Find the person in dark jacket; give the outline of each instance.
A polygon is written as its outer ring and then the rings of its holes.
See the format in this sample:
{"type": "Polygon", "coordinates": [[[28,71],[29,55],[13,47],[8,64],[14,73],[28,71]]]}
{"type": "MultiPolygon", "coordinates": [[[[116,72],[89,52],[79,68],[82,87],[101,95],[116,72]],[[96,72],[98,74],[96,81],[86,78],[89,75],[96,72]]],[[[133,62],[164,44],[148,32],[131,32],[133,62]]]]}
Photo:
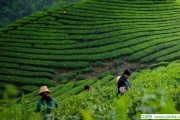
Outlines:
{"type": "Polygon", "coordinates": [[[89,85],[85,85],[84,88],[85,91],[90,91],[91,89],[89,85]]]}
{"type": "Polygon", "coordinates": [[[131,88],[130,83],[128,80],[128,78],[129,78],[131,74],[130,70],[126,69],[128,70],[125,70],[123,74],[118,81],[117,87],[118,85],[118,91],[117,95],[122,94],[127,90],[129,89],[127,88],[131,88]]]}
{"type": "Polygon", "coordinates": [[[38,102],[36,108],[36,112],[41,112],[41,113],[43,117],[51,113],[53,109],[54,108],[58,108],[58,105],[56,99],[55,99],[49,96],[51,95],[48,95],[52,92],[49,90],[48,90],[47,86],[42,86],[41,85],[40,90],[38,94],[39,95],[42,97],[38,102]]]}

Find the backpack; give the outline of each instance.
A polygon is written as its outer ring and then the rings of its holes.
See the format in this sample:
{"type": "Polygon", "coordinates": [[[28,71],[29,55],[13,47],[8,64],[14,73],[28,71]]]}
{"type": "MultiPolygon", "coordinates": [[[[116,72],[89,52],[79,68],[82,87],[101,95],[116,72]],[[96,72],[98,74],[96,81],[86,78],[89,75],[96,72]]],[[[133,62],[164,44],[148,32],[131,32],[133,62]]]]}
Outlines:
{"type": "Polygon", "coordinates": [[[117,76],[115,80],[116,80],[116,84],[118,84],[118,82],[121,77],[122,76],[117,76]]]}

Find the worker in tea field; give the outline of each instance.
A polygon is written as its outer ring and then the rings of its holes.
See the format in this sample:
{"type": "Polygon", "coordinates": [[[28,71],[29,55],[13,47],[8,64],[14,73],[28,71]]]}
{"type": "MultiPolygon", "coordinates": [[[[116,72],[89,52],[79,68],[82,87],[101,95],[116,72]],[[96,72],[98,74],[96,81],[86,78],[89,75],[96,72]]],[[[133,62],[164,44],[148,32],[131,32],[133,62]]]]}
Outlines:
{"type": "Polygon", "coordinates": [[[94,89],[89,86],[91,85],[85,85],[84,88],[85,91],[93,91],[94,89]]]}
{"type": "Polygon", "coordinates": [[[89,85],[85,85],[84,88],[85,91],[90,91],[91,89],[89,85]]]}
{"type": "Polygon", "coordinates": [[[122,76],[118,76],[117,79],[119,79],[117,84],[118,88],[118,92],[117,95],[122,94],[131,87],[129,82],[128,79],[130,77],[131,73],[129,70],[126,70],[124,71],[122,76]]]}
{"type": "Polygon", "coordinates": [[[58,106],[57,102],[54,98],[50,97],[50,95],[51,91],[49,90],[48,90],[47,86],[41,86],[40,89],[39,93],[37,94],[41,96],[41,99],[38,101],[36,109],[36,112],[41,112],[42,116],[43,116],[43,120],[50,120],[55,118],[53,118],[54,116],[50,114],[52,112],[53,108],[58,108],[58,106]]]}

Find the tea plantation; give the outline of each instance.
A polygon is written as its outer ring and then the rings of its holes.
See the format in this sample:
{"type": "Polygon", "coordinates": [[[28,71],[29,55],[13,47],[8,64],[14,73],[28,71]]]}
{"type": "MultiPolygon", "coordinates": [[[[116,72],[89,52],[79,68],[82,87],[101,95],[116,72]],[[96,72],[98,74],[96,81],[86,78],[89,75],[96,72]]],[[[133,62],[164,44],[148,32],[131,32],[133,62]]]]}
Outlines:
{"type": "Polygon", "coordinates": [[[180,4],[178,1],[148,0],[84,0],[84,1],[60,8],[51,9],[46,12],[38,12],[22,19],[18,20],[14,23],[0,30],[0,80],[1,84],[10,83],[19,86],[23,86],[23,90],[31,89],[41,85],[55,86],[56,82],[52,80],[54,77],[56,70],[79,70],[88,69],[92,63],[99,61],[110,60],[118,58],[119,59],[124,59],[131,62],[152,63],[156,63],[164,61],[170,62],[175,60],[179,60],[180,54],[180,18],[179,20],[180,12],[180,4]]]}
{"type": "MultiPolygon", "coordinates": [[[[52,92],[52,96],[56,98],[59,104],[59,108],[54,110],[53,114],[57,120],[114,120],[140,120],[140,114],[144,113],[151,114],[180,114],[180,100],[179,102],[180,94],[180,88],[179,90],[180,82],[180,71],[178,71],[180,66],[180,62],[174,62],[165,67],[159,67],[155,69],[151,70],[149,69],[141,71],[137,73],[133,73],[132,77],[130,79],[131,85],[132,83],[132,88],[127,91],[123,96],[116,97],[117,90],[116,85],[115,76],[111,75],[106,76],[101,80],[97,80],[93,79],[80,81],[76,83],[69,83],[55,87],[49,88],[52,92]],[[83,91],[83,87],[88,84],[91,85],[93,89],[92,91],[83,91]]],[[[37,102],[39,98],[37,97],[38,89],[32,93],[22,97],[22,99],[17,101],[5,99],[4,103],[0,108],[0,115],[2,120],[6,120],[15,119],[22,120],[26,119],[31,120],[40,120],[41,115],[34,112],[37,102]]],[[[8,94],[15,94],[13,91],[5,93],[8,94]]]]}

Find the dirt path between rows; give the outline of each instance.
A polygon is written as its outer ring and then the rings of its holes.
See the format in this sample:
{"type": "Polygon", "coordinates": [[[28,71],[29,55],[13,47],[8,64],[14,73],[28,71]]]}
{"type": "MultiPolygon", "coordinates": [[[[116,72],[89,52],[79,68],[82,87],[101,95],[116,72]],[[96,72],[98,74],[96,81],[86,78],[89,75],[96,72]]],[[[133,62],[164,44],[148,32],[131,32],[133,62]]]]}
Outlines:
{"type": "MultiPolygon", "coordinates": [[[[112,60],[107,61],[101,63],[103,64],[99,66],[94,66],[94,64],[93,62],[90,66],[91,72],[83,74],[84,78],[84,79],[97,78],[102,74],[108,71],[110,71],[117,75],[121,75],[125,69],[130,69],[132,71],[138,71],[142,69],[144,69],[148,67],[149,67],[150,64],[145,64],[134,62],[129,62],[125,60],[119,60],[120,65],[117,67],[115,67],[112,60]]],[[[72,70],[56,70],[54,74],[53,80],[55,81],[56,85],[57,85],[61,84],[59,80],[59,77],[63,74],[70,74],[75,72],[72,70]]],[[[75,78],[69,81],[79,81],[77,80],[76,80],[76,76],[72,77],[75,78]]]]}

